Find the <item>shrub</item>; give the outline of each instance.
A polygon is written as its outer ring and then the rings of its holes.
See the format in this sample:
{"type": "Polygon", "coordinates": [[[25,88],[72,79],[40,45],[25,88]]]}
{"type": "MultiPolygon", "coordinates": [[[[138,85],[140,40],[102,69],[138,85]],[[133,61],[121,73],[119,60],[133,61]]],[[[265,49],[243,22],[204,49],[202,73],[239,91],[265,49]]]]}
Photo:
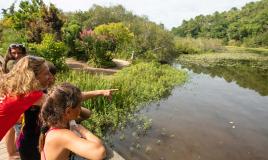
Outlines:
{"type": "Polygon", "coordinates": [[[114,67],[115,65],[112,61],[112,56],[111,52],[115,50],[115,43],[112,39],[107,36],[101,35],[96,35],[94,31],[90,30],[83,30],[80,34],[80,41],[78,41],[79,45],[81,46],[81,50],[88,56],[88,63],[96,67],[114,67]]]}
{"type": "Polygon", "coordinates": [[[55,35],[49,34],[45,34],[41,44],[34,44],[36,43],[29,44],[30,53],[43,57],[47,60],[53,62],[57,69],[62,70],[63,70],[67,69],[65,61],[65,59],[67,48],[64,44],[64,43],[59,41],[55,41],[54,36],[55,35]]]}
{"type": "Polygon", "coordinates": [[[21,32],[14,30],[10,28],[8,29],[9,28],[4,28],[2,32],[0,31],[1,32],[0,41],[0,53],[1,55],[5,55],[8,48],[11,43],[21,43],[26,44],[26,39],[23,33],[24,32],[21,32]]]}

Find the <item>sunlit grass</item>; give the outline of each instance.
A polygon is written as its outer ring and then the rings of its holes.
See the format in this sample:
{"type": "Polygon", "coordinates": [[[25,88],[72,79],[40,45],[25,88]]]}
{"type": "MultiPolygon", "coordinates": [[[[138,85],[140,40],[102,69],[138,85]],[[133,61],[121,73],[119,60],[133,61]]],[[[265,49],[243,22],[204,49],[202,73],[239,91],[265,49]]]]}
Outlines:
{"type": "MultiPolygon", "coordinates": [[[[179,85],[185,82],[187,78],[186,73],[178,70],[167,65],[161,65],[157,63],[140,63],[126,68],[111,76],[97,75],[93,75],[83,72],[78,72],[72,71],[60,74],[58,77],[58,82],[70,82],[80,87],[83,91],[92,90],[114,88],[120,89],[113,95],[113,99],[111,102],[102,97],[99,97],[84,103],[84,106],[93,111],[91,118],[84,123],[90,130],[92,130],[100,136],[105,136],[108,130],[111,131],[125,126],[128,120],[132,118],[134,113],[147,103],[158,100],[162,97],[167,96],[175,85],[179,85]]],[[[145,128],[149,126],[144,125],[145,128]]]]}

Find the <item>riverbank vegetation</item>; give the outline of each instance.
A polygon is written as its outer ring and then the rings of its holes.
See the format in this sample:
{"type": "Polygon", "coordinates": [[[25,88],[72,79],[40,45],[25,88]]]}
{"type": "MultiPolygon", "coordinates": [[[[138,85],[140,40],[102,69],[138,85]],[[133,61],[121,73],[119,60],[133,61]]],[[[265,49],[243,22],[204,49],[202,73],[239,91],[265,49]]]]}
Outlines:
{"type": "Polygon", "coordinates": [[[175,44],[176,52],[177,50],[178,55],[185,54],[199,54],[211,52],[222,52],[226,50],[225,46],[222,44],[222,40],[218,39],[206,38],[192,38],[188,37],[184,38],[180,37],[176,37],[174,40],[175,44]]]}
{"type": "MultiPolygon", "coordinates": [[[[133,113],[140,109],[144,105],[160,99],[161,97],[168,96],[174,86],[183,84],[187,79],[186,73],[178,70],[168,65],[161,65],[158,63],[139,63],[126,68],[113,75],[108,76],[100,75],[91,75],[85,72],[70,71],[59,75],[58,78],[58,82],[69,82],[79,86],[83,91],[112,88],[118,88],[119,90],[113,96],[113,100],[109,101],[105,98],[101,97],[85,102],[83,105],[93,111],[92,117],[84,123],[87,127],[95,132],[100,136],[104,137],[106,132],[124,127],[129,119],[133,119],[133,113]]],[[[144,123],[145,127],[149,124],[144,123]]]]}
{"type": "Polygon", "coordinates": [[[218,65],[225,66],[233,66],[237,64],[241,64],[257,68],[268,69],[268,56],[263,55],[254,53],[233,53],[230,52],[226,53],[208,53],[202,54],[196,55],[198,54],[192,55],[181,55],[177,60],[181,63],[188,63],[197,64],[203,66],[214,66],[218,65]]]}

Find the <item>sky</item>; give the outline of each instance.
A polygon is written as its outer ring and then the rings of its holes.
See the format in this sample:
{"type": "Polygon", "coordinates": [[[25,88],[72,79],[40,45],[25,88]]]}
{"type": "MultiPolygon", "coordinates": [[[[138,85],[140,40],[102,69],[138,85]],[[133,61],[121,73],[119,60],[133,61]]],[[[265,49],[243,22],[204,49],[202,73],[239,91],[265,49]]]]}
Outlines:
{"type": "MultiPolygon", "coordinates": [[[[141,16],[146,16],[152,21],[156,22],[157,24],[162,23],[168,29],[181,25],[183,20],[188,20],[197,16],[201,14],[206,15],[214,13],[216,11],[223,12],[221,11],[226,11],[234,7],[240,8],[249,2],[257,1],[259,0],[43,0],[46,4],[51,3],[55,4],[59,8],[64,11],[85,11],[89,9],[93,4],[96,4],[107,7],[120,4],[125,7],[129,11],[131,11],[135,14],[141,16]]],[[[0,8],[8,8],[15,0],[0,0],[0,8]]],[[[21,0],[17,0],[17,4],[18,2],[21,0]]]]}

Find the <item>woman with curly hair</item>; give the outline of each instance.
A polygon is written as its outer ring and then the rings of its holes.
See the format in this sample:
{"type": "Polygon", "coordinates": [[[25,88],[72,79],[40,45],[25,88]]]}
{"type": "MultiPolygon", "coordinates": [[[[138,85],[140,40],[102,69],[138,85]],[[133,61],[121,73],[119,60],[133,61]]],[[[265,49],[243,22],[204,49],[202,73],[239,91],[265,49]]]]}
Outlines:
{"type": "Polygon", "coordinates": [[[1,75],[0,82],[0,141],[7,132],[17,121],[21,115],[25,111],[32,105],[41,103],[44,97],[42,90],[47,87],[50,77],[51,79],[51,74],[46,63],[44,59],[40,57],[30,56],[25,56],[18,61],[10,72],[6,74],[1,75]]]}
{"type": "Polygon", "coordinates": [[[40,118],[43,124],[42,126],[40,139],[39,140],[39,149],[41,153],[41,160],[65,160],[72,159],[72,153],[87,159],[103,159],[105,156],[105,148],[100,139],[94,135],[89,131],[82,126],[78,125],[73,126],[76,133],[70,130],[70,121],[77,119],[81,111],[81,103],[83,96],[80,90],[76,87],[68,83],[64,83],[55,87],[51,92],[45,101],[42,107],[41,111],[40,118]]]}

